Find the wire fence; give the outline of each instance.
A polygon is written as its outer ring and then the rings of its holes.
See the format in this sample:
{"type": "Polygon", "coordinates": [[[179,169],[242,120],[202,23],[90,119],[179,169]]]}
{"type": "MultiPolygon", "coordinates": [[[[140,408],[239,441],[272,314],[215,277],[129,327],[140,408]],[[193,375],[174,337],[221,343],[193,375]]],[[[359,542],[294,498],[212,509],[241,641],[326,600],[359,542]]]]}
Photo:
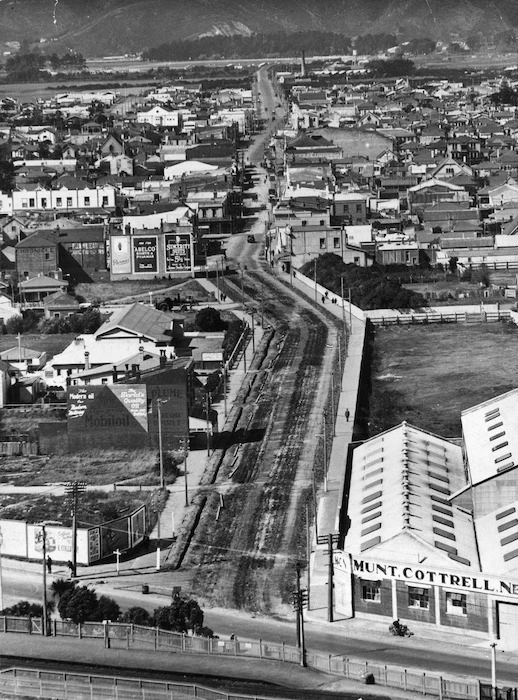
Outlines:
{"type": "MultiPolygon", "coordinates": [[[[283,643],[274,643],[261,640],[226,640],[194,636],[155,628],[123,623],[101,622],[76,623],[69,621],[53,620],[49,630],[53,637],[65,637],[76,640],[91,639],[102,640],[105,648],[133,650],[153,650],[159,652],[181,653],[267,660],[302,665],[302,654],[300,649],[283,643]]],[[[483,685],[477,680],[469,680],[442,676],[437,674],[408,669],[311,651],[306,651],[305,657],[306,665],[313,669],[356,681],[399,689],[421,694],[438,697],[442,700],[483,700],[483,685]]],[[[41,619],[0,616],[0,633],[42,634],[41,619]]],[[[502,688],[497,697],[507,700],[518,700],[517,689],[502,688]]],[[[77,694],[63,697],[82,697],[77,694]]]]}

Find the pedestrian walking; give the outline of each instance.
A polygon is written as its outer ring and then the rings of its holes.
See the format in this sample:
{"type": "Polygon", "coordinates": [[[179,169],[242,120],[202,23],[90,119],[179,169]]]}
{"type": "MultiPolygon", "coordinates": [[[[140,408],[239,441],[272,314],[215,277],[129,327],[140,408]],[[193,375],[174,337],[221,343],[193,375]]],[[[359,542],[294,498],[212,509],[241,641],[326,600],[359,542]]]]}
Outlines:
{"type": "Polygon", "coordinates": [[[345,413],[346,421],[349,422],[350,412],[348,408],[346,408],[345,413]]]}
{"type": "Polygon", "coordinates": [[[74,565],[72,561],[70,560],[68,560],[66,565],[69,570],[69,578],[72,579],[75,575],[74,565]]]}
{"type": "Polygon", "coordinates": [[[322,296],[322,303],[325,304],[325,296],[322,296]]]}
{"type": "Polygon", "coordinates": [[[50,575],[52,572],[52,560],[50,556],[47,556],[46,561],[47,571],[50,575]]]}

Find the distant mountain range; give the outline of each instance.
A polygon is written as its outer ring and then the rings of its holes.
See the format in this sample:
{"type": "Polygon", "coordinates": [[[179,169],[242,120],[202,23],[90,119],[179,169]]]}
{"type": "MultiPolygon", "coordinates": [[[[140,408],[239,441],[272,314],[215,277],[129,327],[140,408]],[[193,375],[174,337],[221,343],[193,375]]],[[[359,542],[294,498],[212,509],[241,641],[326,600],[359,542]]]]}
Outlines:
{"type": "Polygon", "coordinates": [[[0,45],[15,41],[30,43],[49,42],[53,50],[60,51],[66,46],[89,56],[98,56],[137,52],[162,43],[199,36],[301,31],[311,29],[334,31],[349,35],[385,33],[396,34],[401,40],[421,36],[446,41],[465,38],[473,34],[492,35],[518,27],[518,0],[0,0],[0,45]]]}

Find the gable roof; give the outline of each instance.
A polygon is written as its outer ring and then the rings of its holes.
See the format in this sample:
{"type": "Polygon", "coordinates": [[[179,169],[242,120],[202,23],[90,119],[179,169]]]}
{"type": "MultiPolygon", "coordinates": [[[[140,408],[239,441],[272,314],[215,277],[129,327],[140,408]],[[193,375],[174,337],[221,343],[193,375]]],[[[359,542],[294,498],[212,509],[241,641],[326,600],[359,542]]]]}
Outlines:
{"type": "Polygon", "coordinates": [[[112,315],[94,334],[96,340],[106,339],[120,331],[124,331],[129,334],[156,342],[170,342],[172,337],[169,331],[171,326],[171,317],[162,312],[143,304],[136,303],[117,310],[112,315]]]}

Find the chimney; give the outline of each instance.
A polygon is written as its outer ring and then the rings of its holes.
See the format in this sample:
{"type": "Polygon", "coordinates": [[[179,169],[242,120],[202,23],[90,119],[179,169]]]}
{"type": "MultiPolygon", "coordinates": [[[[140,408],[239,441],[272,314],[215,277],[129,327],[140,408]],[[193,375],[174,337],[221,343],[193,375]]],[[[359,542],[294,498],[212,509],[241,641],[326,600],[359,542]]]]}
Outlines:
{"type": "Polygon", "coordinates": [[[139,380],[140,382],[141,374],[140,369],[140,365],[136,363],[135,368],[135,376],[138,382],[139,380]]]}
{"type": "Polygon", "coordinates": [[[165,367],[167,361],[165,349],[160,349],[160,366],[161,368],[165,367]]]}
{"type": "Polygon", "coordinates": [[[85,364],[85,370],[87,371],[91,369],[89,357],[90,353],[87,351],[84,352],[85,364]]]}
{"type": "Polygon", "coordinates": [[[118,376],[117,366],[115,365],[113,365],[112,377],[114,383],[117,382],[118,376]]]}
{"type": "Polygon", "coordinates": [[[128,379],[129,379],[130,375],[129,364],[125,364],[125,378],[128,379]]]}

